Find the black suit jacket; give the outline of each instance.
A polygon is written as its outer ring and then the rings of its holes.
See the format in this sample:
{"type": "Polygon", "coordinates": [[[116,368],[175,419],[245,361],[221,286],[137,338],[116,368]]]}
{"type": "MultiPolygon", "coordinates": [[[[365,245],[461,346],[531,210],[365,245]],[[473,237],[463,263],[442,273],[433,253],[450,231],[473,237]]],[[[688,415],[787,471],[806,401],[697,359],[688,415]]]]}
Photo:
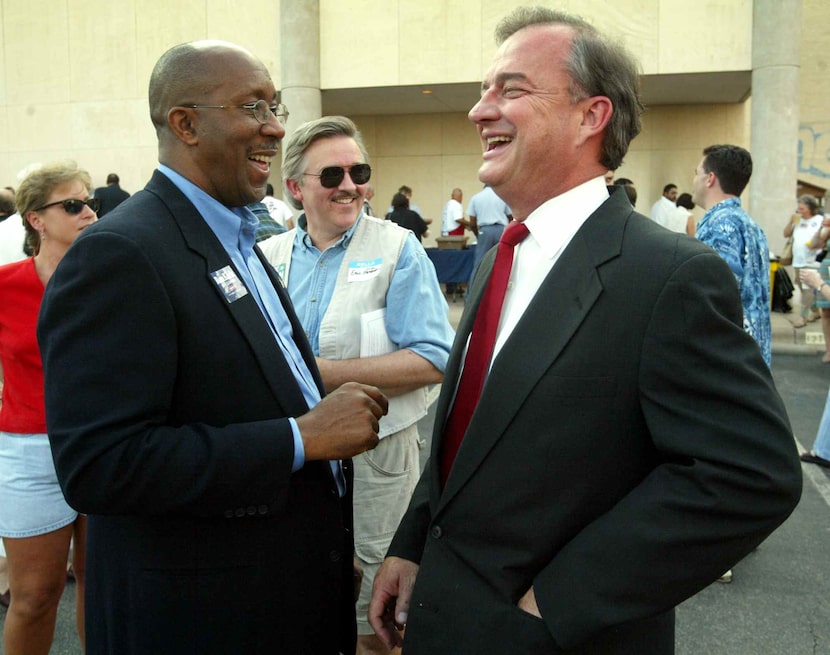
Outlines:
{"type": "Polygon", "coordinates": [[[461,321],[438,402],[432,456],[388,553],[420,563],[405,638],[405,655],[557,653],[673,654],[674,606],[717,578],[767,536],[795,508],[801,489],[800,467],[785,410],[755,342],[741,329],[741,303],[732,272],[712,250],[694,239],[668,232],[632,210],[623,193],[616,193],[589,218],[560,257],[495,360],[444,490],[439,485],[441,434],[459,374],[462,356],[484,285],[492,267],[494,250],[483,261],[461,321]],[[543,621],[518,609],[515,603],[533,585],[543,621]]]}
{"type": "Polygon", "coordinates": [[[94,197],[100,200],[100,207],[97,213],[99,217],[102,217],[110,212],[131,196],[117,184],[113,184],[95,189],[94,193],[94,197]]]}
{"type": "MultiPolygon", "coordinates": [[[[87,654],[210,653],[323,653],[354,652],[355,630],[352,591],[350,497],[341,500],[327,462],[311,462],[292,475],[293,441],[288,417],[303,415],[309,408],[251,293],[230,303],[209,274],[232,264],[227,253],[194,207],[164,175],[156,172],[148,185],[104,220],[85,230],[64,258],[46,290],[38,330],[45,367],[47,422],[59,479],[70,505],[89,515],[86,614],[87,654]]],[[[295,341],[322,389],[311,351],[280,283],[265,264],[293,327],[295,341]]]]}

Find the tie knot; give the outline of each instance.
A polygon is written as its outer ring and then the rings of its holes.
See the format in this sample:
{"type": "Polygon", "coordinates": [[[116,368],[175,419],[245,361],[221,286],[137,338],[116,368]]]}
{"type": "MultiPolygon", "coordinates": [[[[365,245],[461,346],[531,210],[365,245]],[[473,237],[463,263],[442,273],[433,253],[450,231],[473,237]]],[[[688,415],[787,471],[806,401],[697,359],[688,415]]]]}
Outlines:
{"type": "Polygon", "coordinates": [[[513,220],[508,225],[503,232],[500,241],[505,243],[511,247],[513,247],[525,239],[528,235],[529,231],[524,222],[521,222],[513,220]]]}

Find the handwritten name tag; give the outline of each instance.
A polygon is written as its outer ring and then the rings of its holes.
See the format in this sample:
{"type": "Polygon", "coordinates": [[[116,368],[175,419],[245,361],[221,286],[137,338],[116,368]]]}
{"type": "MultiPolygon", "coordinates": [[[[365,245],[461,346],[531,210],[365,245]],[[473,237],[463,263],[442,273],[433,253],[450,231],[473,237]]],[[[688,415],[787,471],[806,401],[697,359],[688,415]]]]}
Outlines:
{"type": "Polygon", "coordinates": [[[379,275],[381,269],[382,257],[377,259],[365,261],[353,261],[349,262],[347,282],[360,282],[367,281],[379,275]]]}
{"type": "Polygon", "coordinates": [[[231,303],[247,295],[248,291],[244,284],[238,277],[233,269],[229,266],[226,266],[221,269],[210,273],[211,278],[223,294],[227,301],[231,303]]]}

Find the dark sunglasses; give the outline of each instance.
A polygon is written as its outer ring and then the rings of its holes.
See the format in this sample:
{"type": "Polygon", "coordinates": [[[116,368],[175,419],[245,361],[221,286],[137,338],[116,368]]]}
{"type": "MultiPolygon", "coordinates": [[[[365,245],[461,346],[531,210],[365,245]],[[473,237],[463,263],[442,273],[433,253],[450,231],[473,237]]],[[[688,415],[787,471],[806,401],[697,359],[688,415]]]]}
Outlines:
{"type": "Polygon", "coordinates": [[[79,199],[71,198],[50,203],[36,209],[33,211],[41,211],[53,206],[62,205],[64,210],[69,214],[74,215],[78,214],[82,211],[84,206],[88,206],[96,215],[100,207],[100,199],[92,198],[84,201],[79,199]]]}
{"type": "Polygon", "coordinates": [[[344,179],[347,170],[354,184],[359,185],[365,184],[370,180],[371,174],[371,168],[369,164],[357,164],[347,168],[336,166],[324,167],[319,174],[307,173],[302,174],[319,177],[322,186],[329,189],[338,187],[344,179]]]}

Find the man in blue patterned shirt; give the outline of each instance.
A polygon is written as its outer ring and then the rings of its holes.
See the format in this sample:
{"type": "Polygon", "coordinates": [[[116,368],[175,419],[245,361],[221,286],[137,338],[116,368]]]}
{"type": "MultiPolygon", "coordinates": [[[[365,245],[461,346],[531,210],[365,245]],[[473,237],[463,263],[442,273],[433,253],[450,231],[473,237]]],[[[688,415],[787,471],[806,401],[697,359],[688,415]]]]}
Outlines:
{"type": "Polygon", "coordinates": [[[764,232],[741,207],[740,196],[752,175],[752,159],[748,150],[732,145],[713,145],[704,149],[703,158],[696,169],[693,184],[693,201],[707,210],[697,229],[697,238],[712,247],[727,263],[735,275],[740,291],[744,313],[743,324],[745,331],[757,341],[767,365],[771,365],[771,348],[769,250],[764,232]]]}

